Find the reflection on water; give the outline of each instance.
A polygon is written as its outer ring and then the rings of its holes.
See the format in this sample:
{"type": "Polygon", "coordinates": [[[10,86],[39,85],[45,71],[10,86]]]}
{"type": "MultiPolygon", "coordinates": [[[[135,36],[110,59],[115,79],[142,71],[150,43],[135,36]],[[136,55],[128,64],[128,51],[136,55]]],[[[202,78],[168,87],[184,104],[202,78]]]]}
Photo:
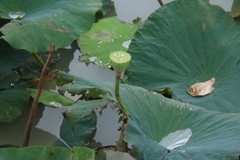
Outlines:
{"type": "MultiPolygon", "coordinates": [[[[26,126],[30,110],[30,108],[32,101],[30,101],[29,105],[24,109],[23,110],[22,115],[15,120],[9,123],[6,123],[0,124],[0,144],[10,144],[15,145],[22,146],[24,138],[26,126]]],[[[39,105],[39,106],[36,113],[35,119],[33,124],[32,135],[30,142],[30,145],[42,145],[44,146],[51,145],[58,139],[55,135],[41,129],[34,127],[37,125],[41,118],[43,114],[43,112],[45,108],[43,105],[39,105]]],[[[50,119],[47,121],[51,121],[50,119]]],[[[46,123],[49,124],[49,123],[50,122],[46,123]]]]}
{"type": "Polygon", "coordinates": [[[146,20],[149,15],[160,7],[160,5],[157,0],[114,0],[115,7],[117,15],[117,17],[121,20],[129,22],[131,22],[138,17],[140,17],[143,19],[141,20],[146,20]]]}
{"type": "MultiPolygon", "coordinates": [[[[150,14],[156,10],[160,7],[160,5],[157,0],[114,0],[117,17],[121,20],[131,22],[138,17],[140,17],[143,19],[141,20],[146,20],[150,14]]],[[[210,0],[210,3],[213,4],[221,6],[221,7],[227,11],[230,11],[232,6],[233,0],[210,0]]],[[[171,2],[175,0],[162,0],[164,4],[170,3],[171,2]]]]}

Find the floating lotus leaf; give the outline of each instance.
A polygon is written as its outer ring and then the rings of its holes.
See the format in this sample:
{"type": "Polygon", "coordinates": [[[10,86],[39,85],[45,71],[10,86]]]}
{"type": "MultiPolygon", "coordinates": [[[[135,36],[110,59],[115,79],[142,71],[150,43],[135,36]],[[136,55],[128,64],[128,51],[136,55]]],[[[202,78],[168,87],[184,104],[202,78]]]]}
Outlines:
{"type": "Polygon", "coordinates": [[[22,109],[26,106],[30,97],[30,96],[29,92],[24,89],[28,86],[26,84],[22,84],[18,85],[14,84],[11,89],[3,90],[0,91],[0,122],[10,122],[14,119],[18,117],[21,113],[22,109]]]}
{"type": "Polygon", "coordinates": [[[73,105],[67,110],[63,113],[66,115],[65,118],[68,122],[69,126],[74,130],[75,126],[75,123],[80,120],[80,119],[85,117],[91,114],[93,110],[93,109],[101,107],[106,107],[107,104],[110,103],[109,100],[103,99],[99,99],[101,100],[87,101],[79,101],[73,105]]]}
{"type": "MultiPolygon", "coordinates": [[[[77,117],[71,117],[73,116],[67,113],[63,115],[65,115],[60,128],[60,135],[61,139],[65,141],[65,143],[72,147],[74,146],[81,147],[86,147],[93,138],[95,134],[94,131],[96,130],[97,126],[97,117],[94,111],[91,111],[90,114],[80,118],[80,117],[76,120],[73,128],[70,124],[69,126],[69,120],[76,118],[77,117]]],[[[76,113],[75,116],[77,115],[76,113]]]]}
{"type": "MultiPolygon", "coordinates": [[[[38,101],[40,103],[44,103],[42,104],[50,106],[55,107],[68,106],[74,104],[74,101],[68,98],[58,94],[43,90],[41,93],[40,97],[38,101]]],[[[32,97],[34,98],[37,93],[38,90],[36,89],[30,88],[26,89],[30,92],[32,97]]]]}
{"type": "Polygon", "coordinates": [[[132,60],[129,65],[128,69],[129,73],[128,75],[130,84],[140,86],[150,90],[158,90],[170,87],[173,92],[173,98],[178,99],[181,101],[197,105],[212,110],[224,112],[240,112],[239,97],[240,83],[240,66],[239,64],[240,56],[239,52],[240,48],[240,30],[236,23],[221,7],[209,4],[199,0],[179,0],[167,4],[154,12],[147,20],[140,30],[136,32],[128,51],[132,55],[132,60]],[[188,92],[188,88],[194,84],[212,79],[215,78],[214,90],[209,95],[202,97],[192,97],[188,92]]]}
{"type": "MultiPolygon", "coordinates": [[[[127,129],[126,137],[126,141],[136,146],[140,160],[143,159],[147,160],[172,159],[184,160],[189,159],[210,159],[214,160],[225,159],[238,159],[240,143],[240,135],[239,137],[240,128],[238,124],[240,123],[240,117],[238,113],[224,114],[219,112],[211,111],[185,103],[179,101],[166,98],[155,92],[151,92],[142,88],[134,86],[121,84],[120,87],[120,95],[128,110],[131,116],[127,129]],[[159,143],[164,137],[168,137],[168,147],[170,142],[176,145],[176,140],[168,136],[170,134],[175,132],[179,134],[182,130],[188,130],[187,135],[183,136],[184,144],[170,150],[164,147],[159,143]]],[[[73,88],[83,87],[88,88],[97,88],[108,91],[112,95],[114,95],[114,83],[100,81],[88,79],[86,78],[73,76],[67,73],[59,72],[58,74],[59,78],[73,79],[72,83],[64,85],[63,87],[70,90],[73,88]]],[[[116,101],[114,96],[112,96],[112,100],[116,101]]]]}
{"type": "Polygon", "coordinates": [[[28,160],[32,159],[37,160],[83,160],[94,160],[94,151],[88,148],[81,148],[73,147],[73,149],[64,148],[56,147],[50,147],[34,146],[30,146],[32,147],[16,148],[4,148],[0,149],[0,160],[18,160],[23,159],[28,160]]]}
{"type": "Polygon", "coordinates": [[[129,44],[135,32],[142,24],[141,22],[138,22],[134,24],[130,24],[125,22],[122,22],[116,18],[104,18],[106,19],[99,20],[97,23],[93,24],[93,26],[90,31],[80,36],[79,42],[78,43],[82,52],[83,53],[88,55],[88,58],[83,61],[92,62],[93,62],[99,66],[109,68],[111,64],[109,58],[109,54],[114,51],[127,51],[128,47],[129,44]]]}
{"type": "Polygon", "coordinates": [[[55,44],[56,48],[68,46],[73,40],[78,38],[80,34],[87,32],[91,27],[95,19],[95,13],[101,8],[102,2],[99,0],[67,0],[37,0],[33,1],[29,0],[2,0],[0,3],[0,16],[7,19],[12,19],[11,22],[3,26],[0,30],[4,35],[1,37],[5,40],[13,47],[17,49],[23,49],[27,50],[31,52],[42,52],[50,50],[50,44],[55,44]]]}
{"type": "Polygon", "coordinates": [[[7,42],[2,39],[0,39],[0,69],[0,73],[3,72],[8,71],[8,70],[16,68],[24,64],[30,56],[30,53],[27,52],[23,50],[16,50],[11,47],[7,42]]]}

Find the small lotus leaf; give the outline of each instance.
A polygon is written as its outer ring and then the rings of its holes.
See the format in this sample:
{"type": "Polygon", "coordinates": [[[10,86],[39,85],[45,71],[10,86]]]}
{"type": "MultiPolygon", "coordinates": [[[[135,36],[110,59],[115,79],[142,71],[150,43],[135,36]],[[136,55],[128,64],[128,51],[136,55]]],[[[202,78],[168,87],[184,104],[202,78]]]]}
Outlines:
{"type": "Polygon", "coordinates": [[[110,63],[109,54],[114,51],[127,51],[128,46],[124,45],[124,42],[130,41],[132,39],[135,32],[142,24],[141,22],[138,22],[134,24],[130,24],[125,22],[122,22],[116,18],[106,18],[101,20],[100,20],[96,23],[93,26],[90,31],[80,36],[79,42],[78,43],[81,49],[82,53],[87,54],[89,55],[87,62],[93,62],[99,66],[108,68],[110,67],[110,63]]]}
{"type": "MultiPolygon", "coordinates": [[[[74,104],[74,101],[68,98],[58,94],[43,90],[42,91],[38,102],[41,103],[46,104],[44,105],[55,107],[68,106],[74,104]]],[[[34,98],[37,93],[38,90],[36,89],[30,88],[26,89],[30,92],[32,97],[34,98]]]]}

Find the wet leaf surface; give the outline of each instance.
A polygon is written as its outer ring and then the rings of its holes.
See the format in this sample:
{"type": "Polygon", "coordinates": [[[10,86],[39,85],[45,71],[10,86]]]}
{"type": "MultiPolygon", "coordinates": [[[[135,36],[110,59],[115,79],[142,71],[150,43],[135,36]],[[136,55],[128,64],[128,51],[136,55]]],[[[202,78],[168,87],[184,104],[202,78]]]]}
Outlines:
{"type": "Polygon", "coordinates": [[[16,68],[22,65],[26,62],[29,57],[30,59],[30,53],[26,52],[28,51],[20,50],[16,50],[11,47],[7,42],[2,39],[0,39],[0,69],[0,73],[3,72],[8,71],[8,70],[16,68]]]}
{"type": "Polygon", "coordinates": [[[67,144],[68,145],[72,147],[74,146],[81,147],[86,147],[92,140],[95,134],[94,130],[95,132],[97,125],[97,117],[94,111],[91,112],[91,113],[83,117],[77,119],[74,124],[74,127],[70,126],[68,122],[69,119],[71,119],[71,115],[66,114],[61,125],[60,130],[60,136],[67,144]]]}
{"type": "MultiPolygon", "coordinates": [[[[240,147],[240,139],[239,135],[240,129],[239,125],[240,121],[240,117],[238,113],[233,114],[212,111],[175,100],[166,98],[159,94],[134,86],[121,84],[120,89],[120,95],[130,114],[132,119],[129,119],[129,122],[126,135],[125,140],[137,147],[139,159],[177,159],[181,160],[190,159],[211,159],[215,160],[224,159],[237,159],[239,154],[238,148],[240,147]],[[186,144],[180,147],[175,148],[171,151],[159,144],[162,139],[171,133],[180,130],[189,129],[191,129],[192,134],[186,144]]],[[[59,78],[65,78],[70,77],[74,80],[69,84],[64,85],[65,88],[75,88],[79,87],[104,89],[114,95],[114,85],[113,83],[106,82],[88,79],[86,78],[73,76],[67,73],[59,72],[58,74],[59,78]]],[[[112,100],[116,100],[113,95],[112,100]]]]}
{"type": "Polygon", "coordinates": [[[114,51],[127,51],[128,47],[128,46],[122,44],[125,44],[123,43],[132,39],[135,32],[142,24],[142,22],[138,22],[135,24],[131,24],[124,22],[122,22],[116,18],[104,18],[106,19],[99,20],[97,23],[93,24],[93,26],[90,31],[80,36],[79,42],[78,45],[80,46],[82,53],[89,55],[85,57],[84,61],[87,62],[92,62],[98,65],[99,66],[107,68],[111,67],[109,56],[110,53],[114,51]]]}
{"type": "Polygon", "coordinates": [[[24,6],[22,1],[12,0],[2,0],[0,3],[0,16],[7,19],[12,19],[11,22],[3,26],[0,30],[3,34],[2,38],[8,42],[11,46],[17,49],[24,49],[30,52],[44,52],[49,50],[51,44],[55,44],[56,48],[65,47],[70,44],[82,34],[89,30],[95,19],[95,13],[101,8],[102,2],[99,0],[88,0],[84,1],[80,0],[71,0],[67,1],[63,0],[50,0],[52,1],[44,0],[32,1],[30,0],[24,1],[24,6]]]}
{"type": "Polygon", "coordinates": [[[28,91],[26,89],[27,85],[25,84],[18,84],[20,85],[15,85],[13,88],[5,90],[0,91],[0,122],[9,122],[16,118],[20,115],[22,110],[27,104],[30,97],[30,95],[28,91]]]}
{"type": "MultiPolygon", "coordinates": [[[[41,95],[38,102],[41,103],[42,103],[48,106],[57,107],[68,106],[74,104],[74,101],[68,98],[63,96],[56,93],[51,92],[43,90],[41,93],[41,95]]],[[[29,88],[26,90],[30,92],[32,97],[34,98],[37,93],[38,90],[37,89],[29,88]]]]}
{"type": "Polygon", "coordinates": [[[128,69],[129,73],[128,75],[130,84],[140,86],[150,90],[159,90],[168,87],[173,91],[173,98],[188,103],[194,104],[212,110],[224,112],[240,112],[239,100],[240,80],[240,68],[239,64],[240,56],[239,52],[240,48],[240,31],[234,20],[219,6],[211,5],[200,0],[181,0],[169,3],[155,11],[147,20],[144,24],[141,29],[136,32],[128,51],[132,55],[132,60],[129,65],[128,69]],[[197,98],[189,95],[187,89],[193,84],[207,81],[214,77],[216,80],[212,93],[206,96],[197,98]]]}

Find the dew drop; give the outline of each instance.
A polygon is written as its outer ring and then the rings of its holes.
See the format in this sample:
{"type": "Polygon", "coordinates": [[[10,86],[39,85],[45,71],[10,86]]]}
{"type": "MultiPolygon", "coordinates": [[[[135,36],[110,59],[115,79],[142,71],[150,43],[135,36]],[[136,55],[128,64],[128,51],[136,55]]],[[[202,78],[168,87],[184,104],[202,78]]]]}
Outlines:
{"type": "Polygon", "coordinates": [[[25,16],[25,12],[21,11],[17,11],[15,12],[9,12],[9,16],[14,19],[21,18],[23,18],[25,16]]]}
{"type": "Polygon", "coordinates": [[[96,60],[98,58],[96,57],[91,57],[88,59],[92,62],[96,60]]]}
{"type": "Polygon", "coordinates": [[[122,45],[123,47],[128,49],[131,42],[131,40],[129,40],[122,43],[122,45]]]}
{"type": "Polygon", "coordinates": [[[57,107],[61,107],[63,105],[61,103],[54,101],[49,102],[50,105],[57,107]]]}

